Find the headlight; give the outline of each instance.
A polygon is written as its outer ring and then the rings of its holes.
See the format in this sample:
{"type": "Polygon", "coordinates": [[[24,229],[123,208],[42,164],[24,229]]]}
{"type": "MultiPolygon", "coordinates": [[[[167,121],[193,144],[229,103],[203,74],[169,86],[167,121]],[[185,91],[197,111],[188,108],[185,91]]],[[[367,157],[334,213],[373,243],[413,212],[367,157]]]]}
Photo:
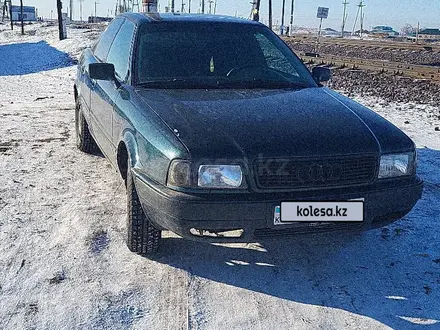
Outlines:
{"type": "Polygon", "coordinates": [[[387,178],[403,176],[407,175],[411,175],[415,173],[415,153],[413,152],[411,153],[382,155],[380,161],[379,175],[377,176],[380,178],[387,178]]]}
{"type": "Polygon", "coordinates": [[[241,186],[243,177],[241,167],[238,165],[200,165],[198,172],[198,186],[206,188],[236,188],[241,186]]]}
{"type": "Polygon", "coordinates": [[[181,160],[173,160],[170,165],[168,173],[167,181],[167,185],[171,186],[180,187],[189,187],[191,184],[191,165],[189,161],[181,160]]]}

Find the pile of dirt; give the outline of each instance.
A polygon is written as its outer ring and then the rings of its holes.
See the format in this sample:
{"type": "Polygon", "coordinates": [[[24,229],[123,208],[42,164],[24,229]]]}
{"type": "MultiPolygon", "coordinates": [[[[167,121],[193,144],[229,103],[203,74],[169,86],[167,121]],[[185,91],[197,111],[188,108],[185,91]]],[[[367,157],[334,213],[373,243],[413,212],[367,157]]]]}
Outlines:
{"type": "MultiPolygon", "coordinates": [[[[352,46],[344,44],[321,44],[319,48],[319,53],[323,55],[331,55],[345,57],[350,57],[366,59],[387,60],[387,61],[400,62],[410,64],[414,64],[436,66],[440,66],[440,55],[439,53],[423,49],[418,50],[408,49],[393,49],[378,47],[365,47],[357,45],[352,46]]],[[[297,54],[309,52],[316,52],[316,44],[313,42],[309,43],[294,41],[287,41],[288,44],[297,54]]]]}
{"type": "Polygon", "coordinates": [[[343,69],[337,70],[333,70],[333,76],[328,85],[330,88],[340,90],[352,95],[356,94],[362,96],[376,96],[390,102],[415,103],[425,104],[434,106],[438,106],[440,102],[440,84],[432,82],[428,80],[420,80],[404,77],[391,75],[383,73],[375,73],[358,70],[343,69]]]}

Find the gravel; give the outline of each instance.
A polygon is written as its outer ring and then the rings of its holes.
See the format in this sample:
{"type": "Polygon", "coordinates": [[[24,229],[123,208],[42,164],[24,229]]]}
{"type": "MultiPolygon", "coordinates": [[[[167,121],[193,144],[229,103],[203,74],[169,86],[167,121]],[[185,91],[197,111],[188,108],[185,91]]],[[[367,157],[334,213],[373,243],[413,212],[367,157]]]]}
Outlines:
{"type": "MultiPolygon", "coordinates": [[[[383,60],[411,64],[415,64],[435,66],[440,66],[440,54],[434,51],[422,50],[400,49],[388,49],[379,47],[352,46],[339,44],[320,44],[319,53],[323,55],[325,54],[343,57],[351,57],[367,59],[383,60]]],[[[289,46],[297,53],[311,52],[315,52],[316,43],[309,43],[288,41],[289,46]]]]}
{"type": "MultiPolygon", "coordinates": [[[[361,96],[375,96],[380,98],[387,102],[424,104],[426,105],[437,106],[440,102],[440,84],[430,80],[417,79],[395,75],[387,73],[381,73],[357,69],[353,69],[333,67],[332,70],[333,76],[330,82],[327,84],[330,88],[338,90],[350,96],[358,95],[361,96]]],[[[365,59],[379,59],[407,63],[419,64],[440,65],[440,55],[434,52],[399,49],[394,50],[370,47],[325,44],[321,46],[320,53],[333,55],[343,57],[353,57],[365,59]]],[[[297,54],[305,52],[315,52],[315,43],[307,44],[303,42],[287,42],[297,54]]]]}
{"type": "Polygon", "coordinates": [[[389,102],[406,103],[416,103],[437,106],[440,102],[440,84],[432,82],[428,80],[420,80],[404,77],[391,75],[384,73],[376,73],[359,70],[341,69],[333,69],[333,76],[328,85],[330,88],[343,91],[349,95],[372,96],[377,96],[389,102]]]}

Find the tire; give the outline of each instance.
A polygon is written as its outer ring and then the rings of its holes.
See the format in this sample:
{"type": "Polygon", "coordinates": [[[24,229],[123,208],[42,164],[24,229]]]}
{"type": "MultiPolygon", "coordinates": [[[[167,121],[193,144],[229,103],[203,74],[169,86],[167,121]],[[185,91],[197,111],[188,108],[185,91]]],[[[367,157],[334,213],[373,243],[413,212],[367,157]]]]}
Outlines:
{"type": "Polygon", "coordinates": [[[130,160],[128,160],[127,175],[127,245],[130,251],[145,256],[150,256],[155,254],[158,250],[161,239],[161,231],[155,228],[148,218],[143,209],[140,202],[133,179],[130,160]]]}
{"type": "Polygon", "coordinates": [[[75,119],[76,141],[76,145],[78,149],[86,153],[92,154],[97,152],[98,148],[96,143],[89,130],[88,125],[85,119],[81,110],[81,105],[79,100],[77,99],[75,103],[75,119]]]}

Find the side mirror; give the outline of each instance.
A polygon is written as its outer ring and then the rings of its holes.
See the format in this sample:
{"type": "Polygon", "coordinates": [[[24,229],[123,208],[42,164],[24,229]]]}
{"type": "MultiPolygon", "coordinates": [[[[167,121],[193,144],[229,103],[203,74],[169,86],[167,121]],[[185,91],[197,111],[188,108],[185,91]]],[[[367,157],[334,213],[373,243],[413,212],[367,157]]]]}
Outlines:
{"type": "Polygon", "coordinates": [[[331,79],[332,73],[331,75],[331,70],[325,67],[321,67],[317,66],[319,67],[314,67],[312,70],[312,75],[315,80],[319,83],[323,82],[328,81],[331,79]]]}
{"type": "Polygon", "coordinates": [[[89,65],[89,75],[91,79],[100,80],[115,80],[115,69],[113,64],[109,63],[92,63],[90,64],[89,65]]]}

